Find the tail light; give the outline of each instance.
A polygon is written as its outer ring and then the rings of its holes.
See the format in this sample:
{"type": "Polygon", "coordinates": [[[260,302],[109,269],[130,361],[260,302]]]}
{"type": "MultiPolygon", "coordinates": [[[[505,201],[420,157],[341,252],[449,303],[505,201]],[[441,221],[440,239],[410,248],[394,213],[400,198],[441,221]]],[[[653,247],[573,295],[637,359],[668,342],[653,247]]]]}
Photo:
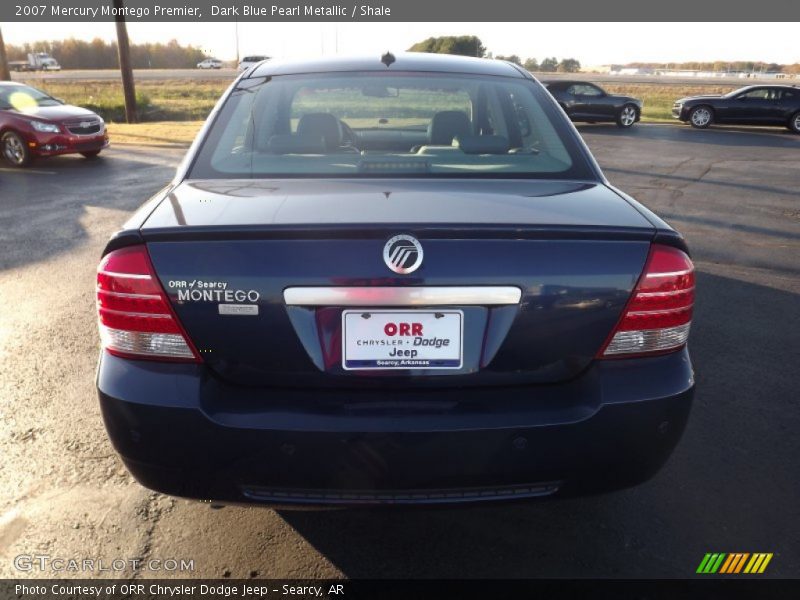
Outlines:
{"type": "Polygon", "coordinates": [[[181,326],[156,276],[145,246],[139,245],[112,251],[102,259],[97,271],[97,304],[101,342],[104,348],[112,354],[124,357],[194,362],[200,362],[199,355],[181,326]]]}
{"type": "Polygon", "coordinates": [[[620,357],[663,353],[676,350],[686,344],[691,323],[695,284],[694,267],[691,260],[683,251],[667,246],[653,245],[643,272],[619,322],[599,354],[599,358],[620,357]]]}

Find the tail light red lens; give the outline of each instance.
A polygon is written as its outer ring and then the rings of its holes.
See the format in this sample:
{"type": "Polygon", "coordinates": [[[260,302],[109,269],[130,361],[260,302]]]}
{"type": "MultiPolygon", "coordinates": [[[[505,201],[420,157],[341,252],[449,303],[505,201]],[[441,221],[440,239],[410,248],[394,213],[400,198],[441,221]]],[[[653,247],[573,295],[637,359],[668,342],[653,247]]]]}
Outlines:
{"type": "Polygon", "coordinates": [[[598,357],[603,358],[663,353],[680,349],[687,341],[691,323],[695,285],[694,267],[690,258],[683,251],[667,246],[653,244],[643,273],[621,318],[598,357]]]}
{"type": "Polygon", "coordinates": [[[199,356],[174,314],[168,299],[157,278],[145,246],[137,245],[113,251],[105,256],[98,267],[97,280],[97,302],[100,336],[103,347],[110,353],[124,357],[200,362],[199,356]]]}

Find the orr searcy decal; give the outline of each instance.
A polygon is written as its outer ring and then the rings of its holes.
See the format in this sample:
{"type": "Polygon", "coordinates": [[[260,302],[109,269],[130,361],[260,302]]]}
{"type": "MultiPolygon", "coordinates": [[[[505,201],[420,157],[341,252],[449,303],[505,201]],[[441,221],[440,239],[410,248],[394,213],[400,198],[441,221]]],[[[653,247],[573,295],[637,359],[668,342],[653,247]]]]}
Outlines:
{"type": "Polygon", "coordinates": [[[170,290],[177,290],[177,298],[179,302],[204,302],[247,303],[258,303],[261,294],[256,290],[235,289],[229,288],[227,282],[217,281],[194,280],[190,281],[182,280],[172,280],[167,283],[170,290]]]}

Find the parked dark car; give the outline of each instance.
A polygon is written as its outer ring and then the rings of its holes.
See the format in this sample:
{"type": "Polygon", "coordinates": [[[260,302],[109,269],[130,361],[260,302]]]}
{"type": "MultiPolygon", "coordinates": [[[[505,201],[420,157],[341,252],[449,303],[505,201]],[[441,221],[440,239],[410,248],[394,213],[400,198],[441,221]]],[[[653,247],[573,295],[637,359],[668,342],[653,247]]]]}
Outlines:
{"type": "Polygon", "coordinates": [[[35,158],[74,153],[78,153],[88,158],[95,158],[109,143],[105,123],[101,117],[89,110],[66,104],[35,88],[17,82],[0,82],[0,151],[6,162],[17,167],[25,167],[35,158]]]}
{"type": "Polygon", "coordinates": [[[786,85],[756,85],[744,87],[724,95],[685,97],[674,102],[672,111],[673,117],[689,123],[695,128],[706,128],[715,123],[722,124],[785,126],[796,133],[800,133],[800,88],[786,85]]]}
{"type": "Polygon", "coordinates": [[[211,115],[172,182],[144,205],[108,243],[96,276],[101,349],[97,381],[100,405],[110,439],[130,471],[146,487],[173,495],[235,503],[291,505],[445,503],[518,499],[614,489],[647,480],[665,463],[685,428],[695,387],[687,346],[694,294],[694,269],[682,237],[645,207],[610,185],[556,102],[527,71],[500,61],[412,53],[360,59],[264,63],[240,76],[211,115]]]}
{"type": "Polygon", "coordinates": [[[610,94],[595,84],[584,81],[553,80],[543,82],[546,87],[573,121],[594,122],[616,122],[621,128],[628,128],[640,120],[643,103],[640,99],[624,96],[610,94]]]}

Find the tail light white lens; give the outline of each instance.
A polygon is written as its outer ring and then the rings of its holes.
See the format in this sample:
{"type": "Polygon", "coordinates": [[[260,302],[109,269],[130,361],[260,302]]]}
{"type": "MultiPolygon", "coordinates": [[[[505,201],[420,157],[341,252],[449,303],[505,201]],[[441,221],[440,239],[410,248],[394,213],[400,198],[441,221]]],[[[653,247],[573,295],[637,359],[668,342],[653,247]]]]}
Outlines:
{"type": "Polygon", "coordinates": [[[98,268],[97,279],[97,302],[100,336],[103,347],[110,353],[124,357],[194,362],[200,362],[199,356],[181,326],[156,276],[145,246],[138,245],[112,251],[103,258],[98,268]]]}
{"type": "Polygon", "coordinates": [[[598,357],[617,357],[663,353],[680,349],[687,341],[691,323],[695,285],[694,267],[690,258],[683,251],[667,246],[653,244],[643,273],[621,318],[598,357]]]}

